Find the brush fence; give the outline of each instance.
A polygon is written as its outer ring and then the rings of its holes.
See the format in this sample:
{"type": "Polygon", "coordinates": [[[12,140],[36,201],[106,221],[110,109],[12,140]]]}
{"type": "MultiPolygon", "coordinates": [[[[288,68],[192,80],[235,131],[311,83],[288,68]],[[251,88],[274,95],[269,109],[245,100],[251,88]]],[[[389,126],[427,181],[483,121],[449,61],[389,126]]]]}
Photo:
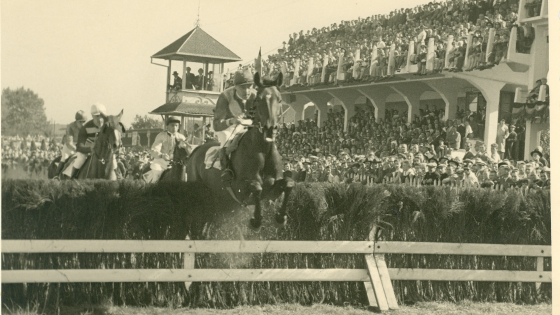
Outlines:
{"type": "Polygon", "coordinates": [[[205,240],[201,241],[185,240],[174,241],[108,240],[3,240],[2,245],[2,253],[183,253],[184,261],[184,269],[70,269],[48,270],[2,270],[2,283],[49,283],[90,282],[185,282],[188,288],[191,282],[270,281],[355,281],[364,282],[370,304],[383,310],[399,308],[391,284],[391,280],[471,281],[510,282],[535,282],[539,289],[541,282],[552,282],[551,271],[543,271],[544,257],[551,257],[551,246],[441,243],[416,242],[364,241],[219,241],[205,240]],[[195,253],[298,253],[321,254],[364,254],[368,269],[195,269],[195,253]],[[524,256],[536,258],[536,271],[433,269],[386,268],[384,254],[418,254],[496,256],[524,256]]]}

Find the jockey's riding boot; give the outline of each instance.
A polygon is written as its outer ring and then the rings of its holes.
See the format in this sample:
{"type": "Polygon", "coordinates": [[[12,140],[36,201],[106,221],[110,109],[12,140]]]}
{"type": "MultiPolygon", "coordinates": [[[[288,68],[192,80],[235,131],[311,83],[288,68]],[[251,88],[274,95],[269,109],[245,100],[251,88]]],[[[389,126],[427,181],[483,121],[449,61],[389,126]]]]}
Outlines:
{"type": "Polygon", "coordinates": [[[225,183],[229,183],[233,180],[234,176],[234,174],[230,167],[229,163],[229,159],[227,155],[226,149],[225,147],[220,149],[220,162],[222,169],[222,173],[221,177],[223,182],[225,183]]]}
{"type": "Polygon", "coordinates": [[[62,162],[63,161],[59,162],[57,169],[55,173],[55,176],[60,176],[63,169],[66,161],[62,162]]]}
{"type": "Polygon", "coordinates": [[[79,170],[80,169],[78,169],[74,167],[72,167],[72,169],[70,179],[72,179],[76,178],[77,174],[79,170]]]}

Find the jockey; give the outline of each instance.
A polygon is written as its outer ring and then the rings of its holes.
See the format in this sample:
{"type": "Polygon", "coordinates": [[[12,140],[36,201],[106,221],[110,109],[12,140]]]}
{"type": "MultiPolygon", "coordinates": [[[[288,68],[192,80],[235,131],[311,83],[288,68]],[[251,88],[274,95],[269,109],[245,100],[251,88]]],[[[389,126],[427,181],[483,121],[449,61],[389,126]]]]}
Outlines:
{"type": "Polygon", "coordinates": [[[227,147],[236,134],[243,132],[248,128],[242,125],[249,125],[253,122],[249,119],[245,119],[248,108],[247,105],[252,103],[256,96],[256,91],[252,88],[253,84],[253,75],[250,70],[237,71],[234,76],[234,86],[227,89],[219,96],[216,106],[213,126],[220,145],[220,163],[223,169],[222,178],[225,182],[233,179],[233,172],[229,167],[229,161],[227,147]]]}
{"type": "Polygon", "coordinates": [[[176,141],[179,140],[186,141],[185,136],[179,133],[180,120],[176,117],[170,116],[166,122],[166,131],[161,132],[157,135],[151,148],[151,154],[154,159],[150,166],[151,170],[144,174],[144,178],[146,182],[154,182],[158,181],[164,171],[168,168],[170,159],[172,160],[176,141]]]}
{"type": "Polygon", "coordinates": [[[73,178],[86,161],[87,157],[91,152],[96,138],[101,129],[101,127],[107,119],[106,110],[104,105],[97,103],[91,106],[91,111],[92,119],[83,125],[80,130],[77,138],[76,149],[76,158],[71,166],[70,166],[62,173],[69,177],[73,178]]]}
{"type": "Polygon", "coordinates": [[[78,138],[79,132],[83,125],[86,121],[86,113],[80,109],[75,115],[75,121],[67,125],[65,141],[61,154],[61,158],[56,174],[59,174],[68,158],[75,153],[76,149],[76,145],[78,138]]]}

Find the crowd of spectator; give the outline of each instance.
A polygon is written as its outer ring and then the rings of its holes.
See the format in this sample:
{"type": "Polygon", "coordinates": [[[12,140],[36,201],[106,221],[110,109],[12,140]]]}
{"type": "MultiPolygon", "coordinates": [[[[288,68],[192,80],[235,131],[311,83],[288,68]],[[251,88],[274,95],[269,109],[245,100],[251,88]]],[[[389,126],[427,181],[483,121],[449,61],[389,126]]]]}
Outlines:
{"type": "MultiPolygon", "coordinates": [[[[389,15],[375,15],[350,21],[343,21],[323,27],[291,34],[277,54],[268,55],[268,59],[263,61],[264,72],[271,74],[281,72],[287,74],[286,85],[296,76],[295,85],[311,85],[323,83],[336,83],[340,80],[351,81],[377,81],[392,77],[406,65],[410,41],[414,41],[414,50],[410,61],[418,66],[418,75],[428,75],[426,64],[427,45],[430,39],[434,39],[435,60],[433,72],[482,70],[495,66],[506,56],[511,28],[518,27],[517,53],[529,53],[534,36],[534,29],[528,24],[517,24],[518,0],[448,0],[443,2],[435,2],[410,8],[392,11],[389,15]],[[488,56],[486,51],[492,28],[495,32],[493,48],[488,56]],[[339,58],[342,54],[342,70],[346,75],[342,77],[337,73],[339,58]],[[472,44],[467,55],[467,38],[472,33],[472,44]],[[452,36],[451,49],[446,56],[447,41],[452,36]],[[394,55],[390,56],[390,46],[395,45],[394,55]],[[325,57],[328,63],[323,74],[323,64],[325,57]],[[374,49],[378,51],[372,55],[374,49]]],[[[536,11],[531,4],[527,9],[534,15],[536,11]]]]}
{"type": "Polygon", "coordinates": [[[46,167],[61,153],[62,146],[53,139],[41,136],[29,136],[25,137],[15,136],[2,136],[2,145],[1,149],[2,159],[2,170],[14,169],[20,167],[31,172],[35,172],[40,173],[46,171],[46,167]]]}
{"type": "Polygon", "coordinates": [[[319,128],[314,120],[307,119],[296,124],[283,125],[279,132],[277,140],[279,150],[283,157],[285,169],[293,172],[297,182],[360,182],[368,184],[381,183],[405,183],[419,185],[446,185],[503,188],[529,186],[548,187],[550,183],[549,161],[543,157],[543,149],[539,147],[532,151],[530,160],[524,162],[515,148],[518,133],[524,133],[522,124],[506,125],[504,121],[500,122],[501,132],[491,147],[491,153],[487,154],[487,148],[483,142],[472,139],[473,132],[468,119],[442,121],[442,112],[434,108],[423,110],[420,117],[416,117],[411,124],[406,123],[406,117],[400,115],[396,110],[387,112],[385,120],[376,122],[372,111],[367,109],[357,109],[356,115],[350,119],[347,132],[343,131],[343,112],[330,111],[323,127],[319,128]]]}

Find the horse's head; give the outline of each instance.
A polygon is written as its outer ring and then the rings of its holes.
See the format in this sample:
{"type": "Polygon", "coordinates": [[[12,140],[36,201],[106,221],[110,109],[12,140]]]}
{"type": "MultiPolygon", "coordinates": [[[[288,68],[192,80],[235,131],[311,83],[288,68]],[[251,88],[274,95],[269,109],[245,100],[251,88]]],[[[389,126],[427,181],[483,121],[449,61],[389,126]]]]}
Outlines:
{"type": "Polygon", "coordinates": [[[120,149],[122,145],[121,139],[122,133],[126,130],[120,120],[124,112],[121,110],[120,114],[115,116],[107,116],[95,141],[93,151],[98,160],[104,167],[104,173],[98,173],[103,178],[109,179],[114,173],[113,168],[114,155],[118,155],[120,149]]]}
{"type": "Polygon", "coordinates": [[[194,146],[183,140],[178,140],[176,143],[174,150],[173,157],[175,163],[184,164],[185,164],[188,157],[189,157],[195,146],[194,146]]]}
{"type": "Polygon", "coordinates": [[[260,75],[257,71],[254,76],[254,81],[257,88],[257,94],[254,101],[255,115],[256,120],[264,128],[263,133],[267,142],[273,142],[275,138],[277,130],[278,120],[281,114],[282,108],[282,98],[280,93],[278,87],[282,85],[283,76],[280,72],[275,80],[261,79],[260,75]]]}
{"type": "Polygon", "coordinates": [[[112,150],[116,151],[122,147],[122,141],[121,139],[122,135],[125,131],[125,127],[120,121],[123,114],[123,110],[116,116],[112,115],[108,116],[106,121],[102,128],[101,133],[106,135],[108,144],[110,145],[112,150]]]}

